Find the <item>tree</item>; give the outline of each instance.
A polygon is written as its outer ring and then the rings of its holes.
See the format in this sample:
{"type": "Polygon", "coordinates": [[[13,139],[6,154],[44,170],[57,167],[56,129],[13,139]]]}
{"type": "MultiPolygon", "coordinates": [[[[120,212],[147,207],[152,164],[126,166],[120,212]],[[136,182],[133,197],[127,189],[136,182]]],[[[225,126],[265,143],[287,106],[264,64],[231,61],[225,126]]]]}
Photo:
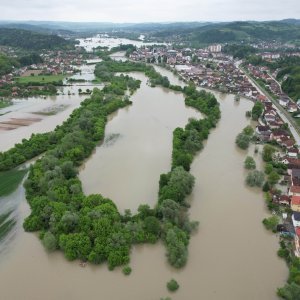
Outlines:
{"type": "Polygon", "coordinates": [[[131,267],[129,266],[125,266],[122,270],[123,274],[126,275],[130,275],[132,271],[131,267]]]}
{"type": "Polygon", "coordinates": [[[252,126],[249,125],[247,126],[243,129],[243,133],[249,136],[252,136],[254,132],[254,128],[253,130],[252,126]]]}
{"type": "Polygon", "coordinates": [[[273,170],[273,165],[270,163],[266,163],[265,168],[265,172],[266,174],[270,174],[273,170]]]}
{"type": "Polygon", "coordinates": [[[252,118],[254,120],[258,120],[262,113],[264,109],[264,105],[260,102],[258,100],[254,105],[251,112],[252,118]]]}
{"type": "Polygon", "coordinates": [[[243,133],[239,133],[241,134],[237,134],[239,135],[237,136],[235,141],[238,147],[244,150],[246,150],[249,146],[250,141],[250,137],[247,135],[243,133]]]}
{"type": "Polygon", "coordinates": [[[178,222],[180,215],[180,205],[176,202],[170,199],[165,199],[160,205],[158,210],[159,212],[162,216],[164,222],[169,221],[176,224],[178,222]]]}
{"type": "Polygon", "coordinates": [[[266,229],[271,230],[274,232],[276,232],[277,225],[279,224],[279,220],[278,216],[274,215],[275,216],[272,216],[268,218],[263,219],[262,223],[265,225],[266,229]]]}
{"type": "Polygon", "coordinates": [[[278,295],[283,298],[287,300],[297,300],[299,299],[300,291],[300,285],[297,284],[293,282],[291,284],[287,284],[282,288],[278,289],[278,295]]]}
{"type": "Polygon", "coordinates": [[[256,170],[250,172],[249,173],[246,178],[246,183],[251,187],[256,187],[254,186],[261,187],[264,181],[264,176],[263,172],[256,170]]]}
{"type": "Polygon", "coordinates": [[[73,164],[73,162],[69,161],[65,161],[61,166],[61,168],[62,172],[66,179],[69,179],[76,176],[77,175],[77,171],[73,164]]]}
{"type": "Polygon", "coordinates": [[[66,258],[70,260],[79,259],[87,260],[88,256],[91,251],[91,242],[88,236],[83,233],[74,233],[72,234],[67,234],[69,235],[64,234],[60,235],[59,240],[59,244],[60,248],[64,251],[65,255],[66,258]]]}
{"type": "Polygon", "coordinates": [[[50,252],[56,250],[57,246],[57,242],[55,236],[50,232],[46,232],[44,235],[42,242],[45,248],[50,252]]]}
{"type": "Polygon", "coordinates": [[[167,251],[167,255],[169,263],[176,268],[180,268],[184,266],[186,263],[188,255],[187,247],[188,243],[188,237],[186,233],[186,232],[175,226],[173,226],[167,230],[165,239],[167,251]]]}
{"type": "Polygon", "coordinates": [[[144,226],[146,231],[155,235],[156,237],[160,232],[160,223],[157,218],[156,218],[153,216],[149,216],[144,219],[144,226]]]}
{"type": "Polygon", "coordinates": [[[280,178],[280,176],[276,171],[272,171],[268,176],[268,181],[270,185],[275,185],[277,182],[278,184],[278,182],[280,178]]]}
{"type": "Polygon", "coordinates": [[[253,158],[249,156],[247,156],[244,162],[244,167],[247,169],[254,169],[256,168],[256,164],[253,158]]]}
{"type": "Polygon", "coordinates": [[[276,150],[275,148],[270,145],[269,146],[268,144],[264,146],[262,154],[262,157],[265,162],[271,162],[273,158],[273,155],[276,150]]]}
{"type": "Polygon", "coordinates": [[[77,214],[69,211],[66,211],[61,220],[61,225],[65,233],[73,232],[75,229],[79,221],[79,218],[77,214]]]}
{"type": "Polygon", "coordinates": [[[180,166],[173,169],[170,173],[170,178],[167,185],[166,185],[161,189],[160,194],[160,200],[167,199],[171,199],[179,203],[183,203],[185,196],[186,196],[190,194],[192,190],[194,185],[195,179],[189,172],[185,171],[183,167],[180,166]]]}
{"type": "Polygon", "coordinates": [[[176,280],[172,279],[167,283],[167,287],[169,291],[174,292],[179,288],[179,285],[176,280]]]}
{"type": "Polygon", "coordinates": [[[269,181],[266,181],[263,186],[262,190],[265,192],[268,192],[270,190],[270,186],[268,182],[269,181]]]}

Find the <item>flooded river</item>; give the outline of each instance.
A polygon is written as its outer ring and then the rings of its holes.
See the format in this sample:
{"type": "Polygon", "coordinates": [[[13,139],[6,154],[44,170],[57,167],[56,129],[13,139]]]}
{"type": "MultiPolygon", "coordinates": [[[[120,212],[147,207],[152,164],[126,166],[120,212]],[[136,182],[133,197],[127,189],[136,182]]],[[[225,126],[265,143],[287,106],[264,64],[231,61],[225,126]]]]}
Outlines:
{"type": "Polygon", "coordinates": [[[172,132],[177,126],[184,127],[190,117],[199,118],[200,114],[195,110],[185,106],[183,94],[157,88],[151,88],[146,84],[147,80],[144,74],[136,73],[130,75],[142,81],[141,87],[132,97],[133,105],[119,111],[112,115],[106,129],[106,138],[104,144],[97,148],[95,152],[83,167],[80,176],[85,194],[100,193],[116,201],[121,212],[128,208],[135,211],[140,203],[147,203],[154,207],[157,200],[158,183],[160,174],[170,170],[172,142],[172,132]]]}
{"type": "MultiPolygon", "coordinates": [[[[130,264],[133,270],[131,276],[125,277],[119,268],[113,272],[107,271],[107,265],[80,267],[78,262],[68,263],[61,253],[47,254],[36,235],[23,232],[20,221],[14,239],[5,253],[0,256],[0,276],[1,298],[11,300],[68,299],[151,300],[169,296],[174,300],[218,299],[231,300],[276,299],[275,291],[277,287],[283,285],[287,275],[287,269],[283,261],[278,259],[276,255],[278,244],[276,236],[270,234],[263,228],[261,221],[267,213],[262,198],[262,193],[248,188],[244,184],[245,172],[242,165],[246,154],[236,148],[234,142],[235,136],[248,122],[245,117],[245,113],[253,104],[245,100],[236,103],[231,95],[217,96],[221,104],[222,118],[217,128],[213,130],[204,149],[194,160],[191,171],[196,178],[196,184],[191,198],[191,218],[200,221],[199,231],[191,237],[189,261],[183,270],[176,270],[167,265],[164,247],[159,244],[152,246],[147,245],[134,247],[130,264]],[[165,283],[174,277],[180,283],[180,288],[175,294],[169,295],[165,283]]],[[[182,96],[159,88],[151,89],[143,82],[141,88],[133,97],[133,105],[124,109],[113,115],[106,129],[106,141],[100,146],[86,163],[80,174],[86,193],[100,192],[114,200],[120,209],[129,208],[135,210],[140,203],[155,204],[158,185],[158,175],[170,169],[171,141],[171,134],[174,127],[185,124],[190,116],[199,116],[195,111],[184,106],[182,96]]],[[[24,198],[19,207],[21,219],[30,213],[24,198]]],[[[19,186],[18,195],[24,193],[23,188],[19,186]]],[[[144,79],[141,73],[133,76],[144,79]]]]}
{"type": "Polygon", "coordinates": [[[59,87],[59,95],[55,96],[41,97],[42,96],[27,98],[29,99],[13,99],[14,105],[8,107],[4,109],[0,110],[0,122],[6,122],[15,118],[25,120],[33,118],[38,118],[39,122],[34,122],[28,126],[21,126],[18,128],[10,130],[0,130],[0,151],[5,151],[11,148],[17,143],[21,142],[23,138],[30,138],[32,133],[42,133],[54,130],[56,126],[61,124],[65,120],[66,120],[75,108],[79,107],[81,101],[88,97],[85,95],[79,95],[79,89],[85,91],[88,89],[92,90],[95,86],[91,81],[95,79],[94,72],[95,65],[84,65],[80,67],[81,73],[71,76],[71,78],[78,79],[83,79],[87,81],[69,86],[59,87]],[[52,110],[55,112],[51,115],[46,113],[52,110]]]}

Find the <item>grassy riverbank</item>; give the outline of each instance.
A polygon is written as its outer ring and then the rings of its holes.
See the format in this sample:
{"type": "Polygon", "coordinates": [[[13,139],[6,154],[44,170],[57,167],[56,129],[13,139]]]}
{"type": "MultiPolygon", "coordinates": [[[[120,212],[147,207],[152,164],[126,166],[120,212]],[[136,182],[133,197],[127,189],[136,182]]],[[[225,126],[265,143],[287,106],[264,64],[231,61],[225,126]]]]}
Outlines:
{"type": "Polygon", "coordinates": [[[26,173],[27,173],[27,169],[23,169],[25,170],[12,170],[4,172],[0,172],[0,197],[3,196],[7,195],[11,193],[16,189],[23,179],[26,173]]]}
{"type": "Polygon", "coordinates": [[[1,101],[0,99],[0,109],[2,109],[12,105],[14,104],[10,101],[1,101]]]}

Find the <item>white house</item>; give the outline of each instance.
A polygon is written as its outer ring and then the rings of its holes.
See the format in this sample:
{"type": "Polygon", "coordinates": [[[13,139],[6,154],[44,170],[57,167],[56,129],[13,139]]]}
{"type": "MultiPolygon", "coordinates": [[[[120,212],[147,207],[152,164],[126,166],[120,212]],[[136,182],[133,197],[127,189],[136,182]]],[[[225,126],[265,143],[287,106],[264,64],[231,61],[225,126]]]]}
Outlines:
{"type": "Polygon", "coordinates": [[[300,227],[300,212],[293,212],[292,217],[293,226],[296,228],[296,227],[300,227]]]}

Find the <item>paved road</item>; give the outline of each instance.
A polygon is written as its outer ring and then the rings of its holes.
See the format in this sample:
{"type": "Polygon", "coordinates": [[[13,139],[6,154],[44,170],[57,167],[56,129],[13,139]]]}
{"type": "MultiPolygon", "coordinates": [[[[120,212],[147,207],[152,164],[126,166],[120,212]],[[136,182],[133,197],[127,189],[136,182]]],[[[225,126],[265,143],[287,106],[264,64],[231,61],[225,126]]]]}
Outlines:
{"type": "Polygon", "coordinates": [[[298,146],[300,145],[300,130],[298,125],[288,112],[276,101],[268,94],[263,90],[261,88],[240,66],[240,62],[237,62],[236,65],[247,77],[252,85],[257,88],[260,93],[264,95],[274,104],[278,114],[282,119],[285,122],[289,125],[289,128],[294,137],[295,140],[298,146]]]}

